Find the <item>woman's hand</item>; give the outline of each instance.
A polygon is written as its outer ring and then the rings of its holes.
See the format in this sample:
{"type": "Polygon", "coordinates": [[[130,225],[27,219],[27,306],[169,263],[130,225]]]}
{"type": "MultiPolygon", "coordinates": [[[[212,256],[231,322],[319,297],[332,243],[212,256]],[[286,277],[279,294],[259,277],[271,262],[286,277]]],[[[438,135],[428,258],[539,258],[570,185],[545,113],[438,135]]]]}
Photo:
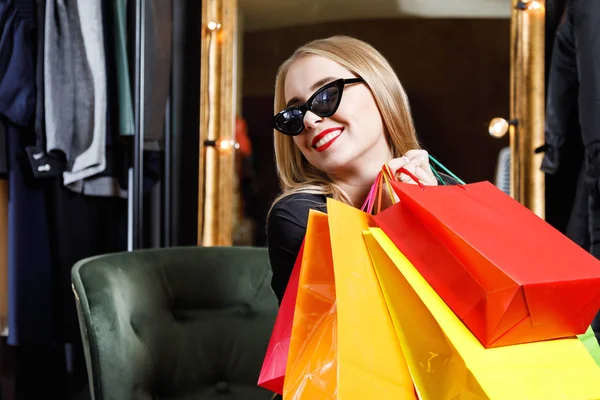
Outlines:
{"type": "Polygon", "coordinates": [[[393,175],[399,180],[406,183],[417,184],[411,177],[398,170],[404,168],[415,176],[422,184],[427,185],[434,186],[438,185],[438,181],[434,175],[429,162],[429,157],[427,151],[423,150],[409,150],[406,154],[399,158],[395,158],[388,162],[388,165],[393,175]]]}

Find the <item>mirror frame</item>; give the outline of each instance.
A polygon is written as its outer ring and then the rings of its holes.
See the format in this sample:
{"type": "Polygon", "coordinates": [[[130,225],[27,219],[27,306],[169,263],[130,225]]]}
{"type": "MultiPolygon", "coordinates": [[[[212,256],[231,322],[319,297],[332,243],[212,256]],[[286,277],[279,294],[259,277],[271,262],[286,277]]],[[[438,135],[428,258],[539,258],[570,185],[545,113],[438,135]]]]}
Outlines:
{"type": "Polygon", "coordinates": [[[543,219],[545,218],[545,175],[540,169],[543,156],[537,149],[544,145],[545,139],[545,23],[546,15],[545,0],[512,0],[511,28],[510,105],[510,120],[515,121],[510,127],[511,167],[511,196],[543,219]]]}
{"type": "MultiPolygon", "coordinates": [[[[237,0],[202,0],[201,76],[200,147],[198,217],[198,244],[203,246],[222,245],[231,245],[233,237],[235,184],[234,155],[236,107],[235,103],[237,66],[238,6],[237,0]],[[211,22],[221,25],[218,29],[212,29],[211,22]]],[[[543,219],[545,215],[545,179],[540,167],[543,154],[534,151],[544,144],[545,100],[545,0],[512,0],[511,28],[510,107],[510,120],[518,122],[509,127],[511,154],[511,196],[543,219]],[[533,9],[523,8],[534,3],[541,7],[533,9]]]]}
{"type": "Polygon", "coordinates": [[[235,140],[235,118],[236,114],[235,95],[236,91],[237,25],[237,0],[202,0],[202,22],[200,80],[200,117],[199,136],[200,148],[198,189],[198,246],[232,246],[234,218],[235,140]]]}

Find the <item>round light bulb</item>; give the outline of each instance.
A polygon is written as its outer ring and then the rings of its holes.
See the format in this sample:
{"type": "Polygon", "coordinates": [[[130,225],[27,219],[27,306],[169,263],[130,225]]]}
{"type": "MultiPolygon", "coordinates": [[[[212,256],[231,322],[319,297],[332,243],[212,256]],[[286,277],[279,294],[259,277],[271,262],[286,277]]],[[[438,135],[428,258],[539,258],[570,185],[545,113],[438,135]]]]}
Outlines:
{"type": "Polygon", "coordinates": [[[219,144],[220,149],[224,150],[228,150],[230,146],[230,145],[229,141],[225,140],[221,140],[219,144]]]}
{"type": "Polygon", "coordinates": [[[219,29],[220,29],[221,25],[221,24],[214,21],[210,21],[207,25],[208,29],[212,31],[219,29]]]}
{"type": "Polygon", "coordinates": [[[534,0],[527,3],[527,10],[540,10],[544,7],[542,3],[536,0],[534,0]]]}
{"type": "Polygon", "coordinates": [[[238,149],[239,148],[239,144],[236,141],[232,140],[221,140],[219,143],[219,148],[222,150],[230,150],[233,146],[233,148],[238,149]]]}
{"type": "Polygon", "coordinates": [[[504,136],[508,132],[510,125],[506,119],[502,118],[493,118],[490,123],[488,131],[490,135],[496,138],[500,138],[504,136]]]}

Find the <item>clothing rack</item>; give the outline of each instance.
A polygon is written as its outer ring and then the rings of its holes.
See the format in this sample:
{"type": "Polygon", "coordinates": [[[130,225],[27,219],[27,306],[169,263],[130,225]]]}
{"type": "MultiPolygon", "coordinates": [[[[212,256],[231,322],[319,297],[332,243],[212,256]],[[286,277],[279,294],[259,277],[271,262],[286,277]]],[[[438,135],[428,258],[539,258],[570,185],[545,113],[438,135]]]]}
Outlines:
{"type": "MultiPolygon", "coordinates": [[[[108,252],[133,251],[147,247],[196,244],[199,95],[201,1],[184,0],[131,0],[127,2],[81,2],[70,8],[59,7],[62,3],[37,0],[33,9],[21,7],[34,1],[0,1],[0,16],[6,22],[1,50],[9,49],[11,71],[20,81],[0,73],[1,83],[10,82],[9,89],[19,89],[19,96],[4,96],[0,109],[0,172],[6,175],[2,207],[10,207],[11,223],[1,223],[7,230],[3,239],[11,238],[11,249],[1,248],[4,255],[11,254],[2,277],[10,286],[2,285],[4,323],[0,328],[0,342],[3,387],[13,387],[27,398],[57,397],[67,399],[67,392],[76,394],[86,382],[76,309],[70,283],[70,270],[77,261],[108,252]],[[101,87],[100,81],[113,79],[106,91],[107,108],[90,117],[97,123],[106,112],[106,134],[112,141],[104,145],[107,157],[105,178],[109,181],[105,192],[86,192],[85,187],[66,188],[63,179],[63,159],[47,153],[45,139],[48,130],[68,132],[55,127],[73,118],[62,111],[73,104],[87,110],[88,103],[79,100],[74,90],[69,90],[69,103],[51,99],[49,104],[59,105],[58,112],[49,117],[45,107],[47,94],[45,74],[48,62],[54,68],[73,64],[60,61],[71,54],[53,50],[76,36],[78,52],[85,50],[79,34],[68,34],[67,29],[82,30],[71,18],[81,5],[94,9],[95,19],[82,22],[103,24],[101,30],[95,30],[91,46],[102,46],[104,50],[105,76],[92,82],[101,87]],[[156,101],[155,77],[161,78],[160,102],[156,101]],[[107,60],[106,49],[117,49],[113,42],[125,44],[107,60]],[[127,84],[117,81],[119,68],[126,71],[127,84]],[[52,59],[43,57],[48,46],[56,56],[52,59]],[[160,71],[153,61],[160,48],[160,71]],[[51,130],[45,123],[49,118],[57,124],[51,130]],[[123,99],[119,88],[127,88],[123,99]],[[157,7],[163,7],[162,12],[153,13],[157,7]],[[159,27],[165,35],[155,35],[159,27]],[[155,114],[163,110],[164,118],[155,114]],[[36,11],[33,20],[28,13],[36,11]],[[12,198],[8,203],[8,188],[12,198]],[[12,107],[13,100],[19,107],[12,107]]],[[[74,57],[84,69],[90,67],[89,57],[74,57]]],[[[70,69],[51,76],[71,81],[70,69]]],[[[102,91],[86,90],[85,96],[102,91]]],[[[95,58],[94,67],[101,68],[100,62],[95,58]]],[[[60,82],[52,88],[67,87],[60,82]]],[[[91,87],[78,81],[80,87],[91,87]]]]}

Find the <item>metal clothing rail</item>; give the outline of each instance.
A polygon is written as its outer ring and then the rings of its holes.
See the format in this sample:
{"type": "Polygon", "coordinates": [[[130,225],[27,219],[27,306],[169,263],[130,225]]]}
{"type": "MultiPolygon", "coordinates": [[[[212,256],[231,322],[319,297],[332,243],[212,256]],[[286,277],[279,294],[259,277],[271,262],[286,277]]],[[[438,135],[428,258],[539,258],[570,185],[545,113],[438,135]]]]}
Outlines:
{"type": "Polygon", "coordinates": [[[144,145],[146,134],[146,103],[146,56],[147,44],[146,39],[147,35],[146,14],[147,0],[135,0],[135,49],[134,53],[135,61],[134,84],[134,128],[132,165],[129,169],[128,199],[128,251],[138,250],[145,247],[146,229],[151,229],[153,222],[160,226],[161,246],[167,247],[171,245],[171,225],[172,203],[171,198],[172,166],[172,150],[173,152],[171,129],[171,98],[167,99],[164,128],[164,141],[163,163],[164,167],[161,182],[162,191],[159,202],[161,203],[160,221],[149,221],[146,225],[144,219],[145,214],[144,205],[144,145]]]}
{"type": "Polygon", "coordinates": [[[128,197],[129,201],[128,220],[128,251],[144,248],[143,214],[144,212],[143,201],[143,186],[144,170],[143,155],[145,128],[144,119],[144,95],[145,83],[144,79],[145,63],[145,0],[136,0],[135,53],[134,102],[134,116],[135,126],[133,152],[133,165],[129,172],[129,180],[128,197]]]}

